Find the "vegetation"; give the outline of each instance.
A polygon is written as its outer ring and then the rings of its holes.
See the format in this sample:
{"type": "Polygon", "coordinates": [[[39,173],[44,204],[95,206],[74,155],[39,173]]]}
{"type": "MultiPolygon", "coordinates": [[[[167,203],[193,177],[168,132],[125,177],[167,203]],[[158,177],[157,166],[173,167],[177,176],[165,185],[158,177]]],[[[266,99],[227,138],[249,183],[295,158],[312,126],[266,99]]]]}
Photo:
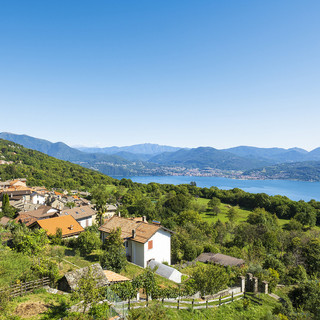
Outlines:
{"type": "MultiPolygon", "coordinates": [[[[102,245],[99,238],[96,226],[89,228],[75,240],[63,240],[58,229],[56,235],[48,239],[44,231],[38,230],[32,231],[25,227],[12,223],[0,231],[0,235],[4,244],[0,248],[0,286],[7,286],[16,281],[25,281],[45,276],[49,276],[53,284],[66,272],[75,268],[87,266],[99,260],[103,267],[123,274],[133,279],[132,284],[118,285],[115,290],[123,299],[134,296],[139,289],[143,288],[147,296],[158,297],[175,297],[201,291],[202,295],[214,293],[228,286],[236,285],[240,275],[250,272],[261,281],[268,281],[271,292],[277,290],[277,284],[290,285],[289,290],[282,293],[285,304],[272,303],[267,297],[262,299],[262,306],[254,303],[254,298],[210,311],[217,319],[222,318],[219,310],[224,310],[226,320],[237,314],[244,319],[257,318],[264,319],[303,319],[303,314],[307,314],[310,319],[317,319],[318,309],[312,306],[319,305],[320,251],[319,227],[320,223],[320,203],[316,201],[293,201],[283,196],[269,196],[265,194],[251,194],[236,188],[231,190],[220,190],[216,188],[199,188],[193,183],[189,185],[161,185],[153,183],[146,185],[135,183],[127,179],[116,181],[89,170],[66,163],[0,140],[1,152],[7,156],[6,160],[14,161],[14,165],[0,165],[0,176],[4,179],[27,176],[29,184],[44,184],[48,187],[58,187],[70,188],[75,186],[79,189],[89,188],[92,192],[91,196],[102,216],[106,201],[118,203],[122,216],[146,216],[148,220],[158,220],[165,227],[174,231],[172,238],[172,263],[186,275],[184,283],[178,287],[168,280],[164,280],[149,270],[145,270],[127,263],[120,230],[114,230],[102,245]],[[221,253],[244,259],[247,264],[242,268],[217,266],[191,263],[202,252],[221,253]]],[[[146,310],[133,311],[129,317],[154,318],[162,316],[164,310],[150,304],[150,308],[146,310]]],[[[208,311],[166,311],[174,317],[204,318],[208,311]]],[[[5,197],[1,206],[7,213],[8,203],[5,197]]],[[[3,296],[3,310],[9,305],[3,296]]],[[[85,289],[93,285],[88,282],[83,284],[85,289]]]]}
{"type": "Polygon", "coordinates": [[[33,186],[45,186],[48,188],[53,188],[76,189],[83,190],[90,189],[95,185],[116,183],[116,180],[95,171],[87,169],[75,164],[53,158],[35,150],[27,149],[18,144],[0,139],[0,155],[5,158],[6,161],[12,161],[13,164],[0,166],[0,179],[4,181],[5,180],[19,178],[27,178],[28,185],[33,186]]]}

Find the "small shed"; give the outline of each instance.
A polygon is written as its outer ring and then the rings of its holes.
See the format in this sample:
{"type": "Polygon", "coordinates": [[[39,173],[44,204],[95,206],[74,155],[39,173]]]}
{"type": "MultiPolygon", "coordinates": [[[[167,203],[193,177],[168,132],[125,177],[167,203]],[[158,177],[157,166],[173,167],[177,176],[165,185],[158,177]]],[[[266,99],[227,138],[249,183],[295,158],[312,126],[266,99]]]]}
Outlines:
{"type": "Polygon", "coordinates": [[[148,265],[152,270],[155,269],[156,269],[155,273],[161,276],[173,281],[177,283],[181,283],[181,276],[182,276],[181,272],[180,272],[174,268],[161,263],[154,260],[151,260],[148,264],[148,265]]]}
{"type": "Polygon", "coordinates": [[[198,256],[195,260],[200,262],[207,263],[213,263],[218,264],[224,266],[236,266],[240,267],[244,265],[245,263],[244,259],[240,259],[230,256],[219,253],[213,253],[209,252],[207,253],[203,253],[198,256]]]}
{"type": "Polygon", "coordinates": [[[68,272],[59,280],[58,285],[58,289],[62,291],[69,292],[75,291],[77,289],[79,280],[88,276],[89,272],[89,268],[91,268],[92,275],[95,279],[97,283],[97,287],[100,287],[108,285],[109,283],[99,263],[97,263],[87,267],[68,272]]]}
{"type": "Polygon", "coordinates": [[[110,270],[105,270],[103,271],[107,279],[110,284],[118,283],[127,281],[131,281],[130,279],[126,277],[121,275],[121,274],[116,273],[110,270]]]}

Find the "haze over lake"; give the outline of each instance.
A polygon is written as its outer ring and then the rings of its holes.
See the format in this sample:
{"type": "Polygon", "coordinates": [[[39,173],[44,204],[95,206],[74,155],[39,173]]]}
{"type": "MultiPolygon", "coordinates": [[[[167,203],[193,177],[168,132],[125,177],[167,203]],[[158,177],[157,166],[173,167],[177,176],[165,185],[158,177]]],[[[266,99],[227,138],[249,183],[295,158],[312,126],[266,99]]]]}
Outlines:
{"type": "MultiPolygon", "coordinates": [[[[182,176],[136,176],[134,177],[126,177],[132,181],[146,184],[152,182],[164,184],[188,184],[192,181],[195,181],[198,187],[208,187],[215,186],[221,189],[226,189],[239,188],[247,192],[254,193],[265,193],[269,195],[282,195],[296,201],[301,200],[309,201],[309,200],[314,199],[320,202],[320,182],[290,181],[292,180],[240,180],[216,177],[204,177],[182,176]]],[[[114,178],[120,179],[118,176],[114,178]]]]}

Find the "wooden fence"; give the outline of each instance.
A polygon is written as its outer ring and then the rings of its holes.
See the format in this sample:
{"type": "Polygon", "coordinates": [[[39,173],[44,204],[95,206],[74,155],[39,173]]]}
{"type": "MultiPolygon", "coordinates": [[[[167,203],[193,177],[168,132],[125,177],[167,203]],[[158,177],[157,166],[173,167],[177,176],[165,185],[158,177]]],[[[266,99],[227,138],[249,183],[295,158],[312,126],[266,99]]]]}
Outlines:
{"type": "Polygon", "coordinates": [[[25,294],[38,288],[44,287],[45,286],[50,285],[50,280],[48,277],[44,277],[44,278],[26,282],[22,282],[18,284],[14,284],[3,290],[0,290],[0,294],[6,292],[8,292],[9,297],[14,297],[21,296],[25,294]]]}
{"type": "MultiPolygon", "coordinates": [[[[163,306],[168,308],[181,309],[203,309],[214,308],[224,304],[232,303],[234,301],[244,298],[244,292],[240,292],[242,293],[234,294],[232,293],[231,295],[223,297],[221,295],[219,298],[210,300],[200,301],[195,301],[195,299],[190,300],[180,299],[164,299],[160,300],[163,306]]],[[[142,304],[137,301],[128,301],[128,309],[135,309],[143,307],[147,307],[146,303],[142,304]]]]}

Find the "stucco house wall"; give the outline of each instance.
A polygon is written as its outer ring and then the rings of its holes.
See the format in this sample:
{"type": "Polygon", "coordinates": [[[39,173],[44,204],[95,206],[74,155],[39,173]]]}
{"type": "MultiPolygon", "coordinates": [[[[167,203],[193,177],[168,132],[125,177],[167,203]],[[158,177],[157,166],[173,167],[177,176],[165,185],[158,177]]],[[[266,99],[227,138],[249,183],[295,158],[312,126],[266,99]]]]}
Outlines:
{"type": "Polygon", "coordinates": [[[167,262],[170,266],[171,262],[171,234],[163,229],[159,229],[149,240],[149,241],[144,244],[144,262],[143,267],[147,267],[147,262],[152,259],[159,262],[167,262]],[[152,249],[148,249],[148,242],[152,240],[152,249]]]}

